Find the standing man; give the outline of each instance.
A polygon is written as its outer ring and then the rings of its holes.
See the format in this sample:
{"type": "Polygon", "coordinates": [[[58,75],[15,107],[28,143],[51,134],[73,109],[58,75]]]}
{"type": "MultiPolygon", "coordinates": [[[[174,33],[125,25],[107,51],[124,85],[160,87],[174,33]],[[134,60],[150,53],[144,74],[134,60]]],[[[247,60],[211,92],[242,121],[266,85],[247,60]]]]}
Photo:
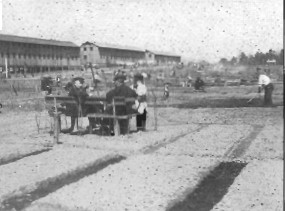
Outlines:
{"type": "Polygon", "coordinates": [[[257,71],[259,75],[258,85],[259,85],[258,89],[258,93],[262,93],[261,92],[263,88],[265,92],[264,97],[264,106],[267,107],[273,106],[272,97],[272,93],[274,89],[274,87],[272,83],[271,84],[271,79],[267,76],[266,71],[266,69],[264,69],[263,73],[260,73],[260,68],[257,68],[257,71]]]}
{"type": "Polygon", "coordinates": [[[86,99],[88,96],[86,89],[88,87],[84,86],[84,79],[80,77],[77,77],[73,79],[73,83],[71,84],[69,84],[69,90],[68,96],[69,96],[73,97],[76,102],[76,105],[70,104],[66,104],[66,108],[64,112],[66,116],[70,116],[71,118],[71,126],[70,128],[61,130],[62,133],[71,133],[74,129],[76,118],[83,116],[83,110],[84,103],[86,99]]]}

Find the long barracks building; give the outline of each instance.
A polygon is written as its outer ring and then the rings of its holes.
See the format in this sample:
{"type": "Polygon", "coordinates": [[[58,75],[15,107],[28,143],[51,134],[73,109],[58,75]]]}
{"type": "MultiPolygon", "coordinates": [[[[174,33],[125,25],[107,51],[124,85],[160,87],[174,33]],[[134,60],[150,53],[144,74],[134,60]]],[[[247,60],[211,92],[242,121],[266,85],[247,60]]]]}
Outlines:
{"type": "Polygon", "coordinates": [[[179,63],[181,59],[180,56],[167,53],[159,52],[132,47],[98,43],[85,42],[80,47],[71,42],[25,37],[10,35],[0,34],[0,71],[9,70],[9,74],[28,73],[40,73],[62,70],[80,69],[82,65],[89,63],[98,64],[104,66],[128,65],[143,64],[158,65],[179,63]]]}
{"type": "Polygon", "coordinates": [[[142,49],[134,47],[123,46],[101,43],[93,42],[95,43],[89,42],[84,42],[80,48],[81,64],[85,65],[89,63],[96,64],[103,66],[127,65],[142,64],[158,65],[167,64],[175,64],[181,62],[181,57],[173,54],[142,49]]]}
{"type": "Polygon", "coordinates": [[[16,74],[19,72],[33,73],[40,72],[47,72],[59,70],[64,70],[76,68],[80,68],[80,47],[71,42],[60,41],[17,36],[0,34],[0,71],[3,71],[7,67],[10,72],[16,74]]]}

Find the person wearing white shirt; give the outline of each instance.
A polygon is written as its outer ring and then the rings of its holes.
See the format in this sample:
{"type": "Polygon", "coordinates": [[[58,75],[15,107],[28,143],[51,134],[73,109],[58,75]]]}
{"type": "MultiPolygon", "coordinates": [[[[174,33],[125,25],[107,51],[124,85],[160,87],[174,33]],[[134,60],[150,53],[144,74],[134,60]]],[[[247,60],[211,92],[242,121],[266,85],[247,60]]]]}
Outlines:
{"type": "Polygon", "coordinates": [[[136,74],[134,77],[134,83],[133,88],[136,92],[138,96],[138,98],[135,103],[136,104],[136,108],[139,114],[137,115],[136,120],[137,130],[145,131],[146,127],[146,118],[147,110],[146,112],[147,104],[146,99],[147,89],[144,83],[143,84],[144,78],[142,74],[136,74]]]}
{"type": "MultiPolygon", "coordinates": [[[[264,72],[259,74],[258,85],[259,85],[258,89],[258,93],[262,93],[261,92],[263,88],[265,93],[264,96],[264,106],[273,106],[272,97],[272,93],[274,89],[274,87],[272,83],[271,84],[271,80],[266,74],[266,69],[264,69],[264,72]]],[[[257,68],[258,74],[261,68],[257,68]]]]}

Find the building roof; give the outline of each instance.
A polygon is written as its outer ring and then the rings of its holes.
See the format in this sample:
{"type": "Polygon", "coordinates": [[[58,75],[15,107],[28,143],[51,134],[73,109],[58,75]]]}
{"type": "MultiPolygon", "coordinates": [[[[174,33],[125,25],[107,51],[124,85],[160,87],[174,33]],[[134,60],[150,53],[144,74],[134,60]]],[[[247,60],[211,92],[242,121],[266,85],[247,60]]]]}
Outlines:
{"type": "Polygon", "coordinates": [[[75,44],[71,42],[67,41],[62,41],[42,39],[37,38],[25,37],[18,36],[12,35],[0,34],[0,41],[16,42],[21,43],[28,43],[32,44],[49,45],[57,46],[72,47],[80,47],[75,44]]]}
{"type": "Polygon", "coordinates": [[[144,51],[146,50],[135,47],[129,46],[123,46],[112,44],[105,43],[93,42],[87,42],[83,44],[92,44],[100,48],[106,48],[113,49],[126,50],[131,51],[146,52],[144,51]]]}
{"type": "Polygon", "coordinates": [[[166,56],[175,57],[180,57],[182,56],[178,55],[172,53],[166,52],[156,51],[150,50],[146,50],[156,55],[166,56]]]}

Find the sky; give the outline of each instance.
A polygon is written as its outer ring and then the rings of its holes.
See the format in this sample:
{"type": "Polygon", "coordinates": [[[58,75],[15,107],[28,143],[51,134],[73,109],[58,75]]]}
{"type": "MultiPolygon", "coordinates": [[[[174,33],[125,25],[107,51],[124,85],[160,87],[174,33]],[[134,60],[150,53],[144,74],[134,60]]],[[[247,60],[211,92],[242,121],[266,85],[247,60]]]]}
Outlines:
{"type": "Polygon", "coordinates": [[[283,0],[174,0],[45,0],[1,0],[3,5],[2,12],[2,29],[0,33],[57,40],[71,41],[78,45],[86,41],[138,47],[144,49],[169,52],[180,55],[184,58],[195,61],[204,60],[211,62],[218,62],[221,57],[229,59],[243,52],[254,55],[257,51],[266,52],[270,49],[278,51],[283,48],[283,0]]]}

